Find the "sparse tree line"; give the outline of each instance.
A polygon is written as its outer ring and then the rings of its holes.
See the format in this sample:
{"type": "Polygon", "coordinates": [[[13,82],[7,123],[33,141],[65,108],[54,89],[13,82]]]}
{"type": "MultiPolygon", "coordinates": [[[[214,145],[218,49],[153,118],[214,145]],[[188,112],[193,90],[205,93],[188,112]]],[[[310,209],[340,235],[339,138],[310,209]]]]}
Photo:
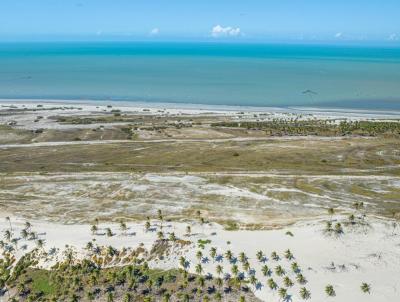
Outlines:
{"type": "Polygon", "coordinates": [[[363,136],[392,135],[396,136],[400,135],[400,121],[349,121],[323,120],[312,119],[308,120],[288,119],[275,119],[268,121],[234,121],[220,122],[211,124],[212,127],[224,127],[241,128],[265,131],[267,135],[277,136],[286,135],[305,135],[328,136],[360,135],[363,136]]]}

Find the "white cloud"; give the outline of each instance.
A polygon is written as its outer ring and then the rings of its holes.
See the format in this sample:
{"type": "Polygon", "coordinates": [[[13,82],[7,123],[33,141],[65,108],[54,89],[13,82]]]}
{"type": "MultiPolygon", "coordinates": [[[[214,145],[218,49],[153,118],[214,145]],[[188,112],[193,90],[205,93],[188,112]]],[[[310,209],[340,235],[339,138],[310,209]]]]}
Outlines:
{"type": "Polygon", "coordinates": [[[153,35],[158,35],[160,32],[159,28],[153,28],[150,32],[149,34],[155,36],[153,35]]]}
{"type": "Polygon", "coordinates": [[[392,41],[396,41],[399,40],[399,36],[397,34],[393,33],[394,34],[389,35],[388,40],[392,41]]]}
{"type": "Polygon", "coordinates": [[[213,27],[211,31],[211,36],[216,38],[219,37],[235,37],[240,35],[241,33],[241,29],[238,27],[236,28],[228,26],[226,27],[222,27],[221,25],[217,25],[213,27]]]}
{"type": "Polygon", "coordinates": [[[343,35],[343,33],[341,32],[339,32],[335,34],[335,38],[341,38],[343,35]]]}

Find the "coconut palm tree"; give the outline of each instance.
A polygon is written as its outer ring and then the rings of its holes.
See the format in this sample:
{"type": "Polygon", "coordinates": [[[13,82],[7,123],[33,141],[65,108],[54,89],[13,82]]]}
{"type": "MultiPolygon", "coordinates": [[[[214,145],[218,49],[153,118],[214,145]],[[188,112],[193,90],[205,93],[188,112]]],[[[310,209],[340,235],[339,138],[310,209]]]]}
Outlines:
{"type": "Polygon", "coordinates": [[[179,260],[180,267],[181,265],[184,270],[186,267],[186,261],[185,257],[181,256],[179,259],[179,260]]]}
{"type": "Polygon", "coordinates": [[[148,232],[151,226],[150,222],[148,219],[145,223],[145,228],[146,232],[148,232]]]}
{"type": "Polygon", "coordinates": [[[341,234],[343,233],[343,229],[341,223],[336,223],[335,226],[335,230],[336,234],[341,234]]]}
{"type": "Polygon", "coordinates": [[[214,260],[216,256],[217,251],[215,247],[212,247],[210,250],[210,257],[214,260]]]}
{"type": "Polygon", "coordinates": [[[304,287],[303,286],[300,290],[300,296],[303,300],[307,300],[311,298],[311,294],[310,291],[309,291],[304,287]]]}
{"type": "Polygon", "coordinates": [[[293,286],[294,284],[292,280],[287,276],[286,276],[283,281],[283,282],[285,286],[286,287],[288,288],[293,286]]]}
{"type": "Polygon", "coordinates": [[[306,278],[300,273],[298,275],[297,273],[296,279],[298,283],[302,284],[306,284],[307,282],[306,278]]]}
{"type": "Polygon", "coordinates": [[[113,235],[112,230],[110,228],[106,228],[106,233],[107,237],[112,237],[113,235]]]}
{"type": "Polygon", "coordinates": [[[261,269],[262,272],[264,276],[270,276],[271,274],[271,272],[268,266],[266,265],[264,265],[261,269]]]}
{"type": "Polygon", "coordinates": [[[221,275],[223,272],[223,267],[221,265],[217,265],[216,267],[216,271],[218,275],[221,275]]]}
{"type": "Polygon", "coordinates": [[[216,292],[216,294],[214,296],[215,300],[219,302],[222,301],[222,294],[220,292],[216,292]]]}
{"type": "Polygon", "coordinates": [[[171,294],[167,292],[165,294],[164,292],[163,298],[163,302],[169,302],[171,298],[171,294]]]}
{"type": "Polygon", "coordinates": [[[291,267],[294,273],[296,273],[300,272],[300,269],[297,262],[293,262],[291,265],[291,267]]]}
{"type": "Polygon", "coordinates": [[[201,274],[203,271],[202,265],[200,263],[196,265],[195,270],[197,274],[201,274]]]}
{"type": "Polygon", "coordinates": [[[10,217],[8,216],[7,215],[6,220],[9,224],[11,232],[12,230],[13,232],[13,230],[10,217]]]}
{"type": "Polygon", "coordinates": [[[92,235],[95,235],[97,233],[98,229],[97,225],[93,224],[91,227],[91,231],[92,235]]]}
{"type": "Polygon", "coordinates": [[[239,298],[239,302],[245,302],[246,301],[244,296],[242,296],[239,298]]]}
{"type": "Polygon", "coordinates": [[[275,261],[279,261],[280,259],[278,254],[274,251],[271,253],[271,258],[275,261]]]}
{"type": "Polygon", "coordinates": [[[264,254],[261,250],[257,252],[256,256],[259,262],[261,262],[262,261],[264,257],[264,254]]]}
{"type": "Polygon", "coordinates": [[[248,261],[246,261],[242,266],[244,271],[248,272],[250,269],[250,265],[248,261]]]}
{"type": "Polygon", "coordinates": [[[225,254],[225,257],[230,261],[231,261],[233,257],[233,253],[229,250],[227,250],[225,254]]]}
{"type": "Polygon", "coordinates": [[[114,296],[112,292],[110,292],[112,291],[108,292],[107,297],[107,302],[114,302],[114,296]]]}
{"type": "Polygon", "coordinates": [[[196,253],[196,257],[198,260],[199,262],[201,260],[203,255],[201,250],[198,250],[196,253]]]}
{"type": "Polygon", "coordinates": [[[267,283],[268,287],[272,290],[276,290],[277,288],[278,287],[276,282],[271,278],[267,280],[267,283]]]}
{"type": "Polygon", "coordinates": [[[254,276],[256,275],[251,275],[249,279],[249,281],[254,287],[258,281],[258,279],[254,276]]]}
{"type": "Polygon", "coordinates": [[[282,287],[278,290],[278,292],[279,296],[283,299],[285,299],[287,296],[287,289],[286,289],[282,287]]]}
{"type": "Polygon", "coordinates": [[[10,241],[12,237],[12,233],[11,231],[7,229],[7,230],[4,231],[4,238],[8,241],[10,241]]]}
{"type": "Polygon", "coordinates": [[[23,239],[26,240],[28,236],[28,233],[26,229],[22,229],[24,230],[21,230],[20,234],[23,239]]]}
{"type": "Polygon", "coordinates": [[[26,221],[25,224],[25,228],[28,232],[30,230],[32,226],[30,222],[28,221],[26,221]]]}
{"type": "Polygon", "coordinates": [[[171,234],[170,232],[169,239],[171,241],[176,241],[177,238],[176,237],[174,232],[172,232],[171,234]]]}
{"type": "Polygon", "coordinates": [[[123,302],[131,302],[132,300],[132,295],[128,292],[127,294],[126,292],[123,298],[123,302]]]}
{"type": "Polygon", "coordinates": [[[235,263],[234,266],[233,264],[231,270],[233,275],[236,276],[238,275],[239,271],[238,267],[235,263]]]}
{"type": "Polygon", "coordinates": [[[191,234],[191,226],[189,225],[187,226],[186,227],[186,236],[190,236],[191,234]]]}
{"type": "Polygon", "coordinates": [[[157,234],[157,238],[160,240],[162,240],[164,237],[164,233],[161,231],[160,230],[157,234]]]}
{"type": "Polygon", "coordinates": [[[245,263],[247,261],[247,257],[245,253],[243,252],[242,251],[239,255],[239,260],[241,263],[245,263]]]}
{"type": "Polygon", "coordinates": [[[125,222],[122,220],[120,222],[120,230],[121,230],[123,234],[125,234],[127,230],[127,226],[125,222]]]}
{"type": "Polygon", "coordinates": [[[43,248],[44,244],[44,240],[42,239],[38,239],[36,242],[36,243],[38,247],[39,248],[43,248]]]}
{"type": "Polygon", "coordinates": [[[366,293],[370,293],[371,288],[369,284],[365,283],[363,283],[362,282],[361,287],[362,292],[366,293]]]}
{"type": "Polygon", "coordinates": [[[275,267],[275,273],[279,276],[281,276],[285,274],[285,271],[281,265],[279,265],[275,267]]]}
{"type": "Polygon", "coordinates": [[[291,249],[287,249],[285,252],[285,258],[289,260],[292,260],[294,257],[291,251],[289,250],[291,249]]]}
{"type": "Polygon", "coordinates": [[[327,221],[326,223],[325,232],[330,233],[333,231],[332,227],[332,223],[331,221],[327,221]]]}
{"type": "Polygon", "coordinates": [[[325,290],[326,294],[330,297],[332,297],[336,295],[335,291],[332,285],[327,285],[325,288],[325,290]]]}
{"type": "Polygon", "coordinates": [[[223,279],[219,277],[217,278],[216,279],[216,283],[219,288],[221,288],[223,285],[223,279]]]}

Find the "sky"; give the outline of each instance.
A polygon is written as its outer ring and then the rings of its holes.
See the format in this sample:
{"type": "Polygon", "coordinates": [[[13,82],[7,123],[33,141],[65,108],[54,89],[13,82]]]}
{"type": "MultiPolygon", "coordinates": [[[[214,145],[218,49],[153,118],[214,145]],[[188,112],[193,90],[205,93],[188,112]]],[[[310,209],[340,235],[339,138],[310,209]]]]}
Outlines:
{"type": "Polygon", "coordinates": [[[70,39],[105,40],[109,39],[126,40],[144,39],[149,40],[211,40],[258,41],[281,40],[328,41],[383,41],[400,43],[400,0],[228,0],[17,0],[0,0],[0,40],[57,40],[70,39]]]}

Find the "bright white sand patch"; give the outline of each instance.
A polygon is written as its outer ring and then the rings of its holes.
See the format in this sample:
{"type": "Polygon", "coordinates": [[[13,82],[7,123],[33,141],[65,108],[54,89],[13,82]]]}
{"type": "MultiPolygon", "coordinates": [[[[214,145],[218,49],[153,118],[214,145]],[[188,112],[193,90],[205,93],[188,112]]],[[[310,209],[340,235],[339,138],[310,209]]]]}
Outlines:
{"type": "MultiPolygon", "coordinates": [[[[190,239],[194,243],[186,248],[175,249],[171,255],[163,260],[154,260],[150,263],[152,267],[163,268],[179,267],[179,257],[183,254],[190,262],[190,271],[194,272],[194,268],[197,263],[196,253],[199,249],[196,243],[198,239],[210,239],[212,244],[207,244],[203,252],[202,265],[206,273],[215,274],[216,261],[210,258],[209,249],[213,246],[217,248],[217,255],[224,254],[229,248],[236,256],[243,251],[249,258],[249,262],[262,286],[255,294],[264,301],[281,301],[277,292],[267,288],[266,283],[267,277],[262,276],[261,269],[262,264],[256,258],[256,252],[261,249],[269,259],[265,262],[273,272],[276,265],[280,264],[295,283],[288,291],[294,301],[300,301],[299,292],[300,285],[295,281],[295,276],[290,267],[291,262],[296,261],[299,265],[308,282],[305,286],[311,291],[312,301],[368,301],[397,301],[400,289],[400,238],[399,229],[393,231],[389,223],[371,219],[371,229],[345,230],[345,234],[338,238],[325,236],[322,231],[323,225],[321,221],[293,226],[289,229],[263,231],[225,231],[217,224],[203,225],[191,223],[193,236],[188,237],[184,236],[187,224],[179,223],[164,223],[164,233],[175,232],[178,238],[190,239]],[[327,284],[333,284],[337,297],[327,299],[324,289],[327,284]],[[360,286],[363,281],[371,285],[371,294],[361,293],[360,286]],[[292,261],[283,258],[285,249],[290,249],[295,257],[292,261]],[[271,251],[276,251],[282,259],[274,262],[270,257],[271,251]],[[294,233],[293,237],[284,234],[288,230],[294,233]]],[[[83,248],[92,238],[89,225],[65,225],[33,222],[33,228],[46,243],[45,248],[49,249],[53,247],[60,249],[59,254],[64,249],[66,244],[71,245],[79,249],[83,248]]],[[[128,232],[130,236],[122,235],[116,224],[101,224],[100,228],[109,227],[117,234],[112,237],[94,236],[98,245],[111,245],[116,248],[129,247],[135,248],[142,242],[147,249],[151,247],[156,237],[156,231],[146,233],[143,224],[128,224],[128,232]]],[[[24,221],[11,217],[14,233],[19,234],[24,221]]],[[[225,272],[230,272],[231,266],[225,258],[221,263],[225,272]]],[[[10,227],[3,217],[0,221],[0,230],[10,227]]],[[[283,277],[278,277],[274,272],[272,276],[281,287],[283,277]]],[[[31,241],[27,241],[28,249],[35,244],[31,241]]],[[[24,240],[20,240],[18,246],[25,244],[24,240]]],[[[155,222],[154,226],[159,230],[159,225],[155,222]]],[[[239,262],[239,270],[243,271],[239,262]]]]}

